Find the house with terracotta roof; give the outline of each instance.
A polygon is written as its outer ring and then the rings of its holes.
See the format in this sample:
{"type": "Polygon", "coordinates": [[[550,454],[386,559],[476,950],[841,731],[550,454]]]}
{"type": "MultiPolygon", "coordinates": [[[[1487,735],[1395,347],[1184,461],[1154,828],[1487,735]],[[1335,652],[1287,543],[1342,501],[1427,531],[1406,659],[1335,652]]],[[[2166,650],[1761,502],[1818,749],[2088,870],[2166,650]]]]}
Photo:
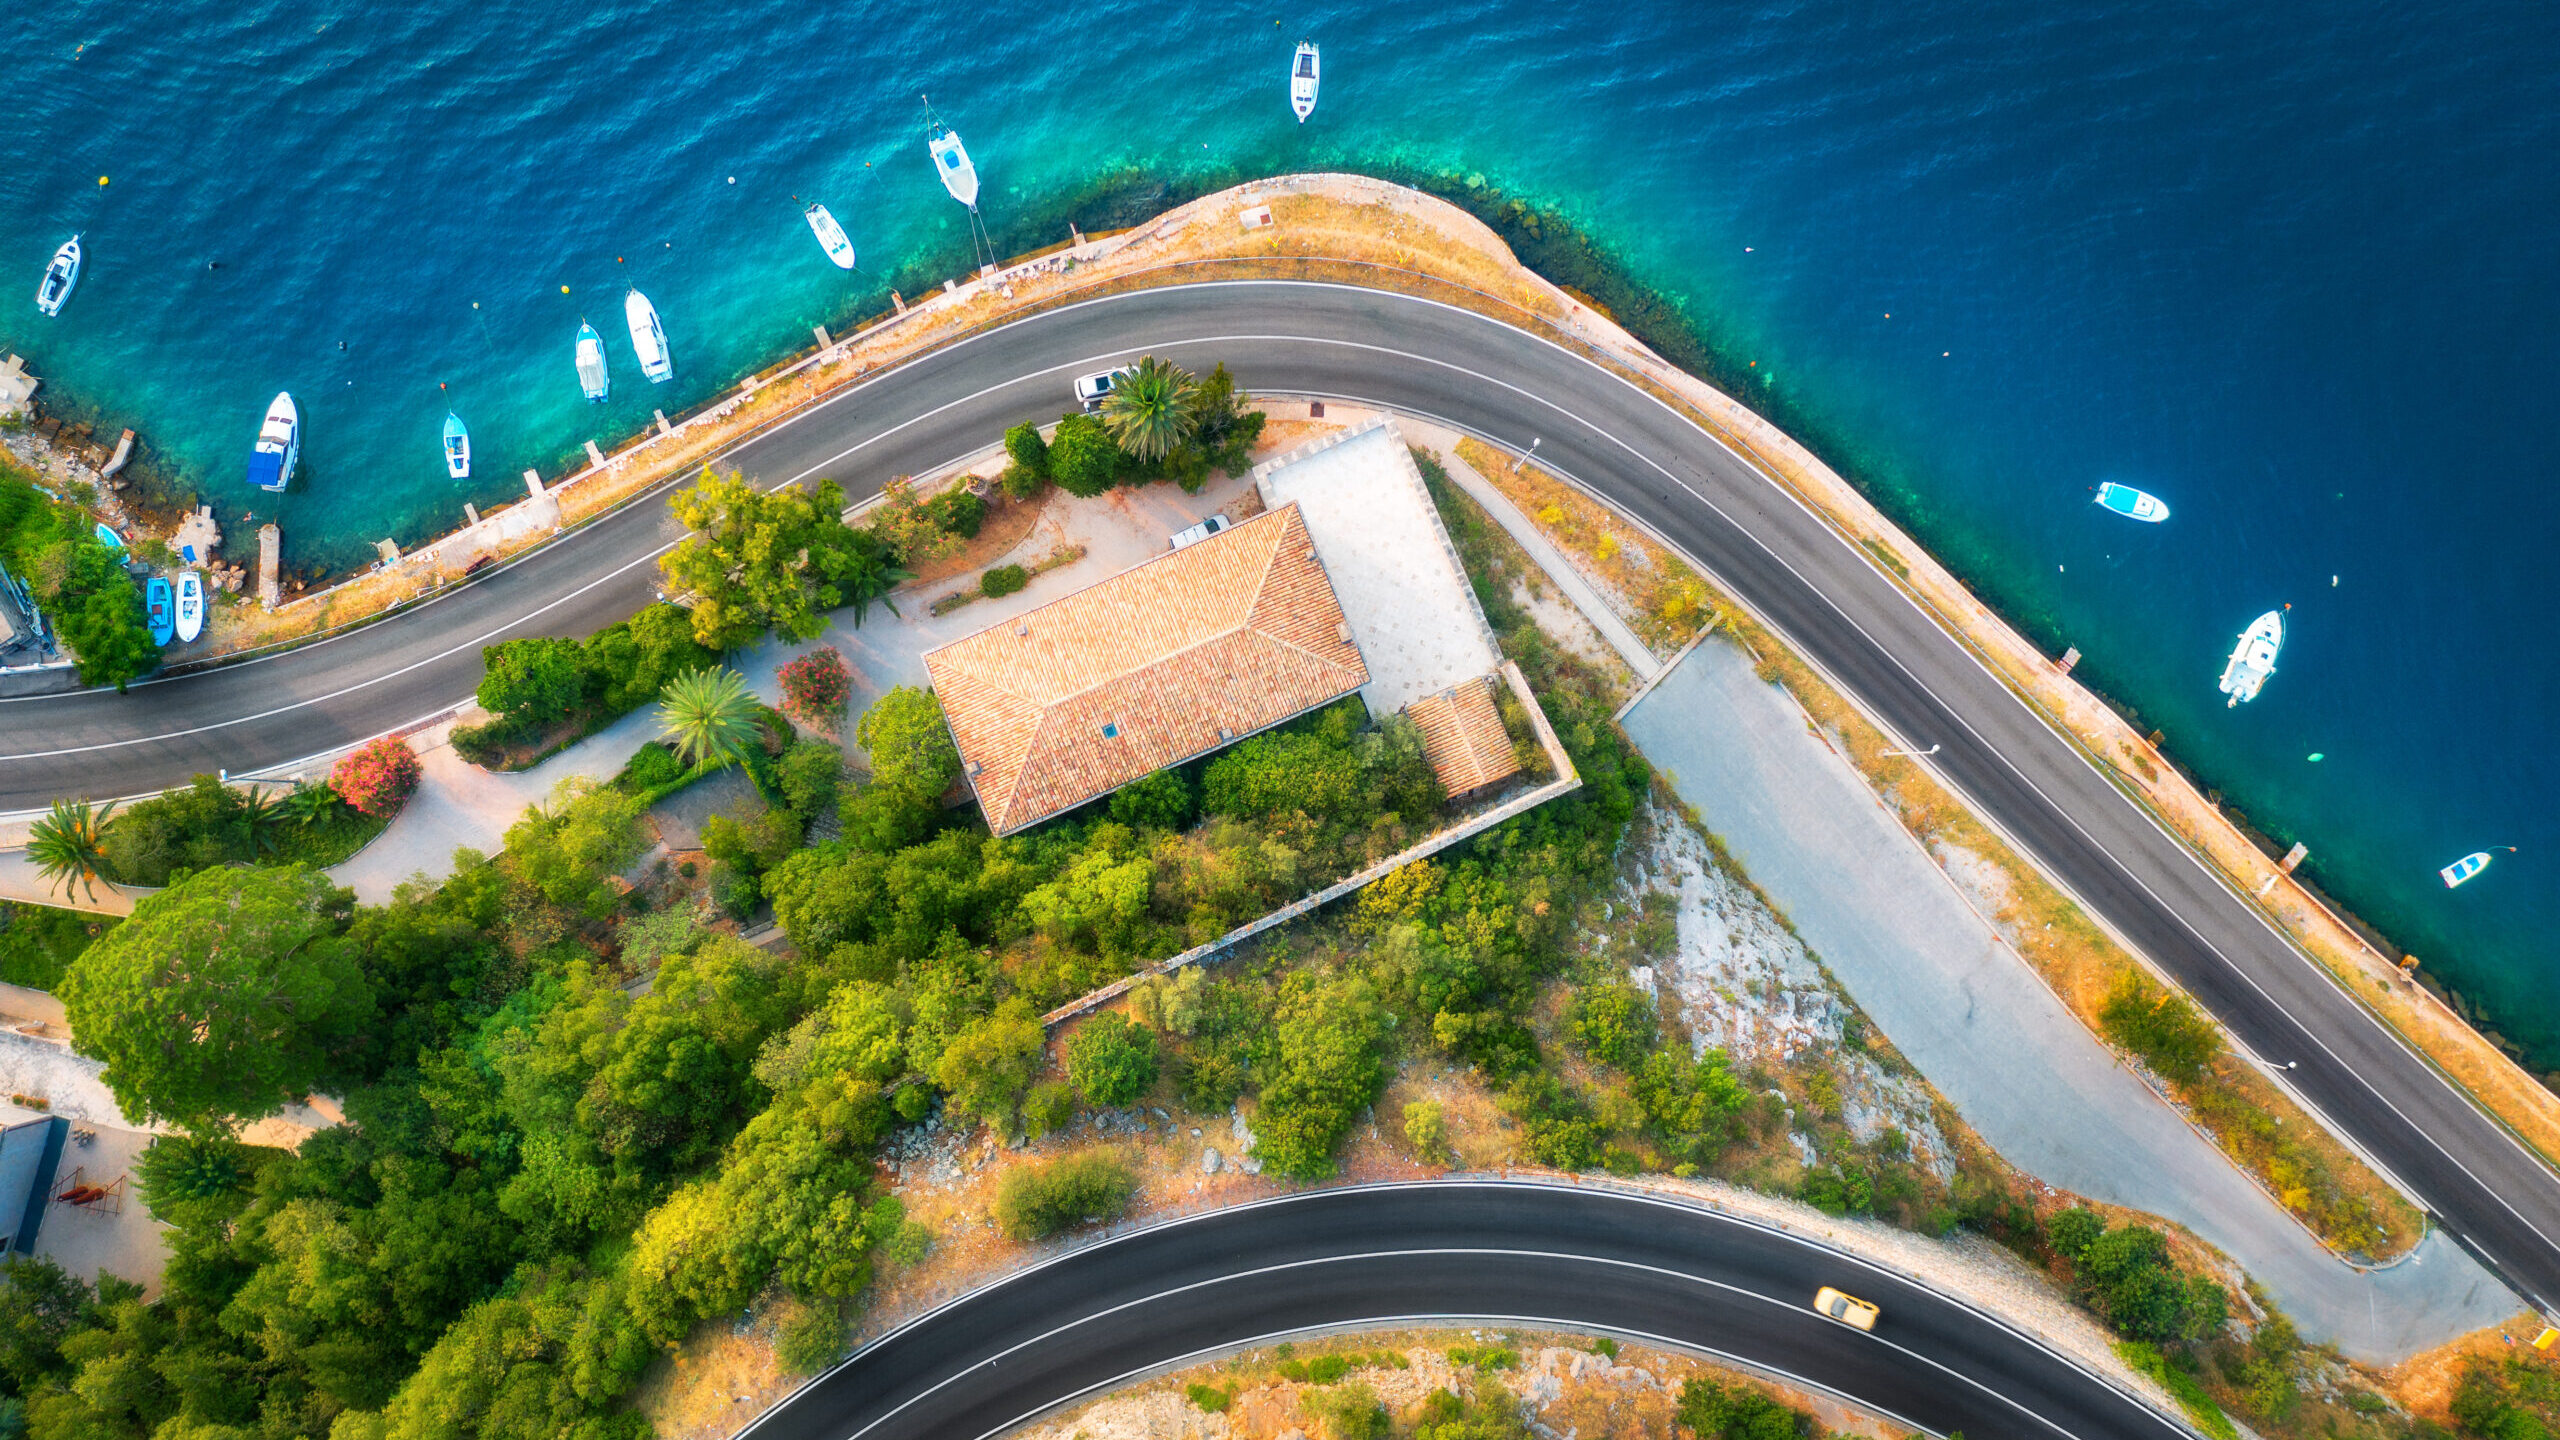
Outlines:
{"type": "Polygon", "coordinates": [[[923,656],[972,788],[993,834],[1009,834],[1073,809],[1157,770],[1184,763],[1360,690],[1371,675],[1299,507],[1279,506],[1199,543],[1162,555],[923,656]]]}

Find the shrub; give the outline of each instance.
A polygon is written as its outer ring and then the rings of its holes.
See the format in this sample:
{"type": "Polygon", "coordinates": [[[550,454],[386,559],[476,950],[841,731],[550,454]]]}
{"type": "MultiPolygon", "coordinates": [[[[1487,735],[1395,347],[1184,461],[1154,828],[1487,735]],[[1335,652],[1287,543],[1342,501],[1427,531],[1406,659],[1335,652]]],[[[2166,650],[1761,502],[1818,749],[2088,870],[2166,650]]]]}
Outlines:
{"type": "Polygon", "coordinates": [[[1683,1383],[1677,1412],[1679,1420],[1701,1440],[1794,1440],[1815,1430],[1812,1416],[1793,1410],[1752,1388],[1693,1378],[1683,1383]]]}
{"type": "Polygon", "coordinates": [[[1178,831],[1189,824],[1197,807],[1191,787],[1182,772],[1175,768],[1156,771],[1112,794],[1108,808],[1112,820],[1131,827],[1178,831]]]}
{"type": "Polygon", "coordinates": [[[478,726],[458,725],[449,732],[448,742],[455,753],[466,762],[484,769],[495,767],[507,760],[506,748],[520,738],[514,726],[502,719],[494,719],[478,726]]]}
{"type": "Polygon", "coordinates": [[[850,692],[850,676],[842,655],[832,647],[821,647],[797,657],[780,668],[778,676],[783,692],[782,712],[803,724],[833,735],[841,728],[844,711],[850,692]]]}
{"type": "Polygon", "coordinates": [[[1566,1014],[1576,1044],[1590,1057],[1623,1069],[1633,1069],[1652,1048],[1657,1036],[1657,1019],[1652,999],[1629,984],[1618,983],[1591,987],[1575,993],[1566,1014]]]}
{"type": "Polygon", "coordinates": [[[642,745],[625,765],[620,777],[623,788],[634,793],[648,792],[672,783],[688,772],[688,766],[665,746],[656,742],[642,745]]]}
{"type": "Polygon", "coordinates": [[[776,1359],[787,1372],[810,1375],[833,1364],[843,1353],[844,1321],[836,1302],[814,1302],[795,1298],[784,1303],[777,1326],[775,1348],[776,1359]]]}
{"type": "Polygon", "coordinates": [[[1063,1158],[1043,1166],[1020,1166],[1007,1171],[999,1185],[994,1210],[1000,1232],[1014,1240],[1039,1240],[1076,1225],[1118,1218],[1137,1189],[1137,1178],[1125,1161],[1108,1152],[1092,1151],[1063,1158]]]}
{"type": "Polygon", "coordinates": [[[1032,1140],[1064,1129],[1075,1115],[1076,1087],[1057,1081],[1044,1081],[1033,1085],[1025,1095],[1021,1107],[1025,1134],[1032,1140]]]}
{"type": "Polygon", "coordinates": [[[760,896],[757,878],[742,868],[727,862],[714,862],[708,881],[709,894],[714,903],[733,918],[743,920],[753,913],[760,896]]]}
{"type": "Polygon", "coordinates": [[[2111,994],[2100,1012],[2101,1025],[2109,1039],[2142,1057],[2155,1071],[2176,1082],[2191,1083],[2201,1078],[2222,1047],[2219,1032],[2185,997],[2167,993],[2146,982],[2139,974],[2128,973],[2111,994]]]}
{"type": "MultiPolygon", "coordinates": [[[[891,1262],[904,1267],[913,1267],[927,1258],[933,1249],[936,1238],[932,1228],[918,1221],[909,1220],[902,1223],[883,1246],[883,1253],[891,1262]]],[[[901,1091],[901,1099],[908,1093],[922,1093],[918,1091],[901,1091]]]]}
{"type": "Polygon", "coordinates": [[[1394,1430],[1387,1411],[1374,1389],[1364,1383],[1352,1382],[1304,1396],[1301,1403],[1327,1440],[1388,1440],[1394,1430]]]}
{"type": "Polygon", "coordinates": [[[997,598],[1018,592],[1027,586],[1029,575],[1023,566],[1015,563],[990,568],[981,576],[980,587],[983,596],[997,598]]]}
{"type": "Polygon", "coordinates": [[[382,737],[343,757],[332,770],[330,787],[351,806],[367,816],[386,819],[395,814],[417,786],[423,770],[417,754],[400,737],[382,737]]]}
{"type": "Polygon", "coordinates": [[[589,685],[580,644],[566,639],[534,636],[483,647],[485,674],[474,696],[481,708],[522,730],[544,728],[564,720],[584,703],[589,685]]]}
{"type": "Polygon", "coordinates": [[[1408,1102],[1403,1111],[1405,1137],[1419,1155],[1428,1160],[1440,1160],[1447,1152],[1447,1131],[1443,1107],[1439,1102],[1431,1100],[1408,1102]]]}
{"type": "Polygon", "coordinates": [[[946,490],[927,503],[926,509],[930,517],[947,533],[966,539],[974,539],[981,529],[986,510],[984,501],[966,488],[955,487],[946,490]]]}
{"type": "Polygon", "coordinates": [[[1099,1107],[1121,1107],[1135,1102],[1156,1080],[1158,1073],[1157,1039],[1154,1032],[1116,1013],[1105,1013],[1084,1024],[1067,1040],[1067,1071],[1088,1102],[1099,1107]]]}
{"type": "Polygon", "coordinates": [[[1232,1404],[1233,1394],[1225,1389],[1195,1382],[1187,1385],[1185,1394],[1190,1403],[1204,1412],[1212,1414],[1224,1413],[1232,1404]]]}
{"type": "Polygon", "coordinates": [[[1017,501],[1025,501],[1034,497],[1047,482],[1046,476],[1018,463],[1009,464],[998,481],[1008,498],[1017,501]]]}

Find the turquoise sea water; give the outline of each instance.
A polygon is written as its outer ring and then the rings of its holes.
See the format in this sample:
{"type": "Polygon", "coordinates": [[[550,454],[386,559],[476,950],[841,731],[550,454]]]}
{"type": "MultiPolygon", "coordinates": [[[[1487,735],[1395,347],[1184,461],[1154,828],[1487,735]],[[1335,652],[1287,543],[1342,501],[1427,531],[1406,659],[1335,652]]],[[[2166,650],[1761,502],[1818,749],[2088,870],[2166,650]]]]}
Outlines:
{"type": "Polygon", "coordinates": [[[1718,361],[2046,642],[2084,651],[2083,674],[2129,706],[2263,829],[2312,846],[2312,874],[2559,1066],[2560,772],[2550,753],[2560,654],[2554,643],[2560,190],[2560,10],[2494,0],[2405,8],[1981,3],[1872,6],[1226,4],[925,6],[328,4],[78,0],[0,13],[0,63],[16,122],[0,133],[0,282],[27,292],[64,234],[86,232],[89,268],[59,321],[0,290],[0,339],[48,379],[51,398],[142,429],[158,460],[238,519],[277,507],[239,489],[238,468],[267,398],[290,387],[306,411],[305,478],[280,507],[295,562],[344,566],[382,535],[423,536],[574,453],[717,390],[828,324],[882,310],[888,284],[965,270],[967,234],[923,157],[919,91],[968,139],[1001,255],[1154,209],[1144,187],[1074,204],[1098,176],[1136,172],[1190,188],[1274,169],[1367,167],[1514,195],[1570,217],[1712,346],[1718,361]],[[2234,633],[2261,610],[2293,604],[2284,667],[2255,705],[2226,712],[2212,684],[2234,633]],[[635,282],[656,300],[678,356],[674,384],[647,386],[623,336],[618,299],[635,282]],[[1324,106],[1302,130],[1285,109],[1285,60],[1302,33],[1325,43],[1324,106]],[[609,407],[579,399],[569,349],[582,315],[607,336],[617,374],[609,407]],[[864,251],[864,276],[826,265],[792,196],[825,199],[864,251]],[[2110,478],[2159,492],[2177,513],[2156,530],[2109,518],[2088,497],[2110,478]],[[443,479],[435,438],[448,403],[472,424],[482,480],[463,490],[443,479]],[[2434,869],[2473,849],[2515,844],[2483,878],[2447,893],[2434,869]]]}

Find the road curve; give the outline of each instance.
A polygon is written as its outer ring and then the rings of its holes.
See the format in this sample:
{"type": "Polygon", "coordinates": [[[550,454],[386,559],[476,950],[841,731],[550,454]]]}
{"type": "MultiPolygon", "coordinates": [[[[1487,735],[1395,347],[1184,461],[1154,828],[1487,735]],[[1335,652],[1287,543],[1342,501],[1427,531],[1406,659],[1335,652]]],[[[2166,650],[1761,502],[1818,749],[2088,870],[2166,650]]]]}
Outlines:
{"type": "MultiPolygon", "coordinates": [[[[2110,927],[2173,975],[2255,1053],[2285,1065],[2290,1083],[2418,1194],[2451,1233],[2543,1311],[2560,1299],[2560,1179],[2407,1048],[2110,783],[1819,518],[1684,417],[1579,353],[1461,309],[1359,287],[1293,282],[1221,282],[1160,288],[1092,300],[1022,319],[888,370],[740,446],[721,461],[769,485],[829,475],[861,497],[895,474],[925,472],[984,447],[1009,423],[1059,413],[1072,375],[1150,351],[1201,367],[1223,359],[1248,389],[1372,400],[1521,448],[1540,438],[1539,457],[1674,543],[1908,745],[1941,747],[1927,762],[2110,927]]],[[[261,660],[134,687],[0,702],[0,812],[34,806],[60,794],[119,795],[178,782],[197,770],[270,766],[416,721],[465,697],[478,679],[480,644],[521,634],[582,634],[629,613],[653,595],[655,555],[678,536],[662,498],[631,506],[444,597],[340,638],[261,660]]]]}
{"type": "Polygon", "coordinates": [[[1448,1318],[1604,1331],[1713,1353],[1794,1377],[1936,1434],[2171,1440],[2188,1432],[2029,1336],[1897,1274],[1799,1237],[1669,1199],[1532,1182],[1453,1181],[1316,1191],[1208,1213],[1097,1243],[963,1297],[875,1341],[740,1432],[743,1440],[982,1440],[1155,1369],[1315,1328],[1374,1328],[1448,1318]],[[1882,1318],[1871,1336],[1814,1315],[1808,1307],[1815,1289],[1828,1283],[1880,1305],[1882,1318]]]}

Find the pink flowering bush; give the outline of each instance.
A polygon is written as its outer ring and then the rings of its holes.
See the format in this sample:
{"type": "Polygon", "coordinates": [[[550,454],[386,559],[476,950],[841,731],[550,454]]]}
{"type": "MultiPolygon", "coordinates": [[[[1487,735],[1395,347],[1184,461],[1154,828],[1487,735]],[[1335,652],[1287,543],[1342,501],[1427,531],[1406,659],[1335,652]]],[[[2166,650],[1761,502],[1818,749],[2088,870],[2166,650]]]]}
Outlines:
{"type": "Polygon", "coordinates": [[[842,655],[832,647],[823,647],[796,658],[781,668],[779,678],[783,692],[782,711],[798,722],[832,734],[839,729],[850,692],[850,676],[842,655]]]}
{"type": "Polygon", "coordinates": [[[330,787],[344,801],[365,815],[386,820],[396,813],[416,787],[423,771],[418,756],[401,738],[385,737],[374,741],[342,758],[332,772],[330,787]]]}

